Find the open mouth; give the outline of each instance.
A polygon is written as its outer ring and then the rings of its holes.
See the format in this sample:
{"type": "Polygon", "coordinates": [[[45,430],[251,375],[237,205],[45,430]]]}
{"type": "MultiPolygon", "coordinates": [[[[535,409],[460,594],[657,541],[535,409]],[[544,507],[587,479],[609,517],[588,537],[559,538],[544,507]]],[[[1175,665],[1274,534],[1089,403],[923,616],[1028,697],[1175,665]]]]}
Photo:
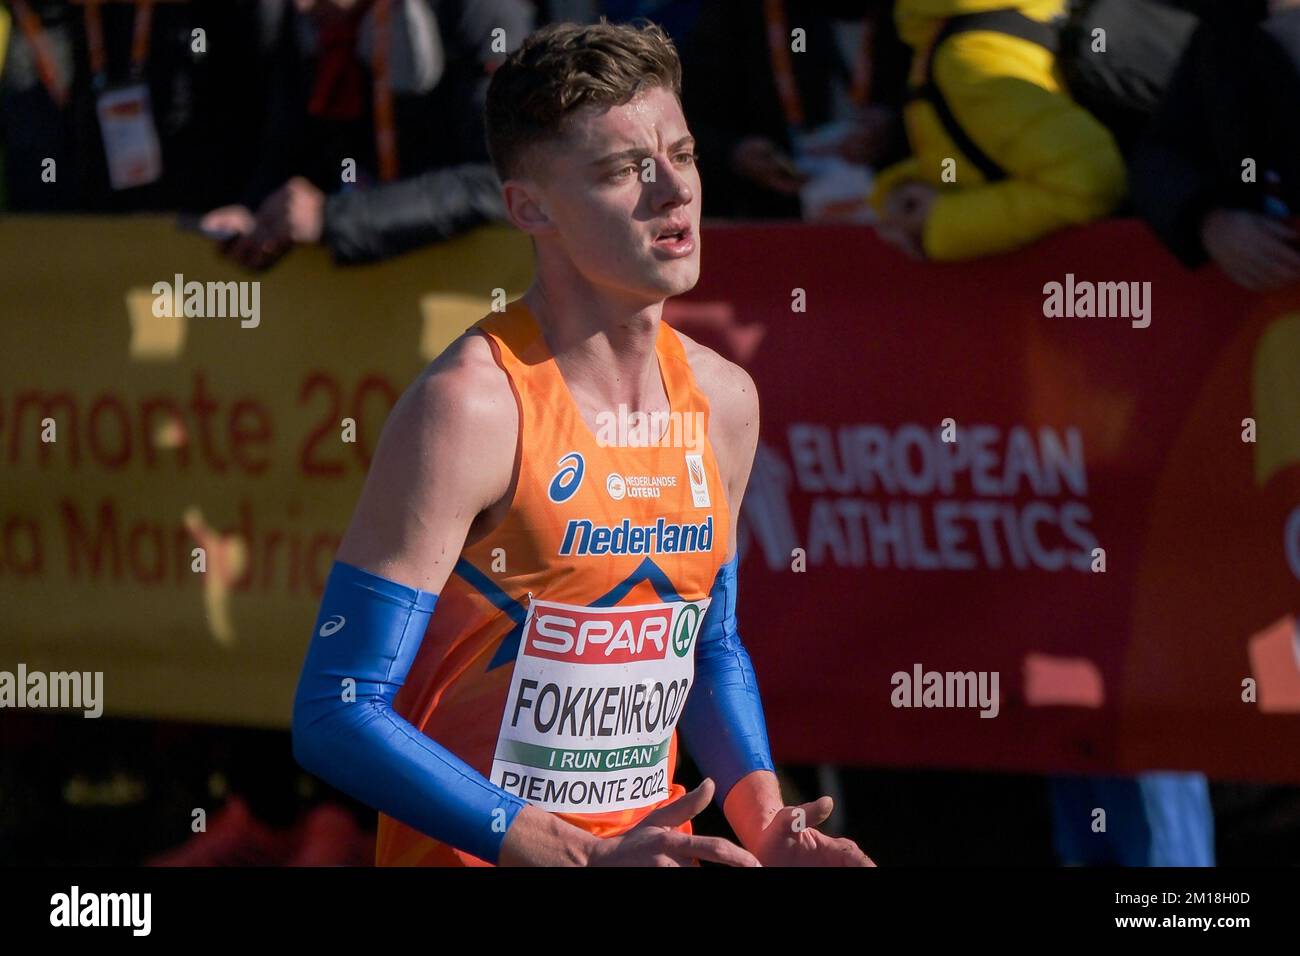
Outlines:
{"type": "Polygon", "coordinates": [[[694,243],[692,231],[689,226],[674,230],[670,229],[662,232],[653,240],[653,245],[657,248],[676,256],[687,255],[694,249],[694,243]]]}

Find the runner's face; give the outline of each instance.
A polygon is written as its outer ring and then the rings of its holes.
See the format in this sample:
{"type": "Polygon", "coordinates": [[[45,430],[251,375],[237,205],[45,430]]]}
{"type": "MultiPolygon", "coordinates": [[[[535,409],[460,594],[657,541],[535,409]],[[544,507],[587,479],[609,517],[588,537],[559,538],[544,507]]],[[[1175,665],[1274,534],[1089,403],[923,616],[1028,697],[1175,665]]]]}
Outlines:
{"type": "Polygon", "coordinates": [[[690,290],[698,280],[700,183],[691,136],[676,96],[669,89],[655,86],[626,104],[572,118],[569,134],[548,148],[540,197],[556,237],[577,270],[594,285],[652,302],[690,290]]]}

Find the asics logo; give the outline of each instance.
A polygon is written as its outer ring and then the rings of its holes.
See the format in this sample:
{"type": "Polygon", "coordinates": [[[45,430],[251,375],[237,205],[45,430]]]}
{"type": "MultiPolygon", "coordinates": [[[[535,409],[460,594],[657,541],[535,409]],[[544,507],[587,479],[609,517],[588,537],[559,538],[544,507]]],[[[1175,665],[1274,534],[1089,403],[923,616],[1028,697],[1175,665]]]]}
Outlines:
{"type": "Polygon", "coordinates": [[[572,497],[578,489],[581,483],[585,468],[585,462],[582,455],[577,452],[570,452],[556,462],[560,469],[554,476],[548,488],[548,498],[555,503],[563,503],[572,497]]]}
{"type": "Polygon", "coordinates": [[[318,632],[319,636],[324,637],[329,637],[336,633],[344,627],[346,618],[341,615],[334,615],[326,623],[322,625],[318,632]]]}

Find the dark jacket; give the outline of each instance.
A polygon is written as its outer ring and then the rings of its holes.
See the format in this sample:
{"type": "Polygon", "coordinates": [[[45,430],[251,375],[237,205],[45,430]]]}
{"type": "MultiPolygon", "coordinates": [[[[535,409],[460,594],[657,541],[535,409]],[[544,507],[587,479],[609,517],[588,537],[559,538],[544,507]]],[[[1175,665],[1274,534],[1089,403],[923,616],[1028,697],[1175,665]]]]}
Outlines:
{"type": "Polygon", "coordinates": [[[327,199],[322,240],[339,263],[357,263],[379,260],[455,236],[485,222],[506,220],[500,184],[490,163],[465,163],[367,189],[335,194],[327,199]]]}
{"type": "Polygon", "coordinates": [[[1200,238],[1201,221],[1212,209],[1222,207],[1264,211],[1267,194],[1266,172],[1278,175],[1278,195],[1294,215],[1300,215],[1300,63],[1300,9],[1293,9],[1260,22],[1244,16],[1219,15],[1207,19],[1194,35],[1162,103],[1130,162],[1130,187],[1136,209],[1172,253],[1191,268],[1208,259],[1200,238]],[[1256,160],[1255,181],[1243,182],[1243,160],[1256,160]]]}

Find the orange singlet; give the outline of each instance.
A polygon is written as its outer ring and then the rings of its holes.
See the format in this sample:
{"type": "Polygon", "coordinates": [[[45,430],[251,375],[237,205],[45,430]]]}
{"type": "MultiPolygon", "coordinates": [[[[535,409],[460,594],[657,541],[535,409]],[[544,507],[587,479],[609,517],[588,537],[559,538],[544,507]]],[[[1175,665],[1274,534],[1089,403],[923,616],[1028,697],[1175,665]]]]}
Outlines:
{"type": "MultiPolygon", "coordinates": [[[[707,436],[709,405],[693,377],[680,338],[661,321],[655,351],[671,410],[666,423],[612,418],[594,434],[575,404],[531,310],[516,302],[476,323],[511,382],[519,407],[520,470],[509,512],[496,528],[464,551],[442,591],[413,667],[395,700],[395,711],[502,788],[600,837],[626,832],[657,807],[685,792],[673,779],[677,758],[676,728],[694,677],[695,647],[716,575],[726,556],[729,533],[728,501],[707,436]]],[[[377,865],[489,865],[380,813],[376,857],[377,865]]]]}

